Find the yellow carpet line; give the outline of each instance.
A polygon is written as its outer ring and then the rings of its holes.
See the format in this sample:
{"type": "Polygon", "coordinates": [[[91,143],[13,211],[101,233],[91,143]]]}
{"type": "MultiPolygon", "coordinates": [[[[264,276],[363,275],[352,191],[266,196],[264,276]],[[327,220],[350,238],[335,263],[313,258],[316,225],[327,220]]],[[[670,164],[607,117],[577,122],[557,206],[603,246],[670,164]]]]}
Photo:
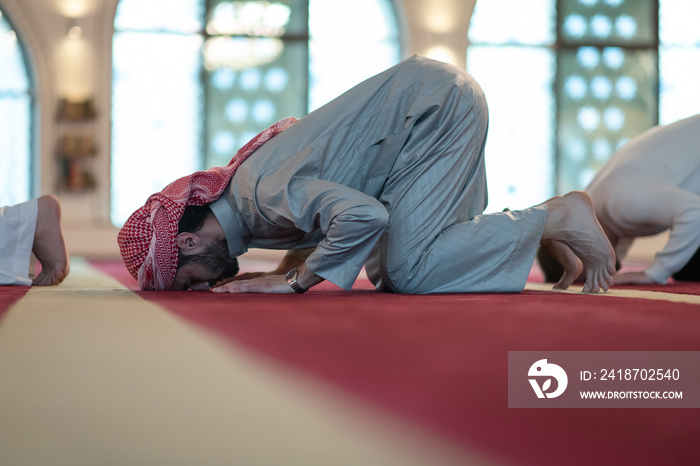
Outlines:
{"type": "Polygon", "coordinates": [[[235,351],[204,332],[189,326],[153,303],[145,301],[112,278],[75,259],[68,279],[56,288],[33,288],[0,319],[0,464],[44,466],[119,464],[134,466],[254,464],[315,465],[358,464],[397,465],[494,464],[477,455],[463,451],[407,426],[372,413],[365,405],[344,399],[338,394],[243,350],[235,351]]]}
{"type": "MultiPolygon", "coordinates": [[[[637,298],[655,300],[663,300],[675,302],[694,304],[700,304],[700,296],[641,290],[617,289],[612,288],[606,292],[594,294],[585,294],[592,296],[618,297],[623,298],[637,298]]],[[[540,283],[528,282],[525,287],[525,290],[542,291],[547,291],[559,293],[577,294],[581,294],[582,287],[573,286],[566,290],[554,290],[551,283],[540,283]]]]}

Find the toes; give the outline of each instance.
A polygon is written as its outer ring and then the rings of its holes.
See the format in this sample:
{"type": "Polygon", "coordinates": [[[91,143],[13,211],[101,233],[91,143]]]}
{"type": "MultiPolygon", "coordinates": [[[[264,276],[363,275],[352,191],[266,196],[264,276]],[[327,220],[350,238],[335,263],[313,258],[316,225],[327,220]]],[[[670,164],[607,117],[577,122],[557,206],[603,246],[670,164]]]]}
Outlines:
{"type": "Polygon", "coordinates": [[[58,270],[43,269],[39,274],[32,282],[32,286],[50,286],[57,285],[63,281],[69,272],[69,268],[64,269],[56,269],[58,270]]]}
{"type": "Polygon", "coordinates": [[[615,274],[617,270],[616,265],[616,256],[614,251],[613,249],[612,254],[609,258],[607,265],[607,271],[606,271],[609,275],[613,275],[615,274]]]}
{"type": "Polygon", "coordinates": [[[47,274],[43,270],[32,282],[33,287],[34,286],[47,286],[51,285],[50,280],[50,279],[47,274]]]}
{"type": "Polygon", "coordinates": [[[575,275],[566,271],[565,271],[562,277],[559,282],[555,284],[553,288],[563,290],[568,289],[573,283],[577,277],[577,274],[575,275]]]}
{"type": "Polygon", "coordinates": [[[585,293],[590,293],[592,288],[592,286],[589,278],[587,276],[587,278],[582,289],[582,292],[585,293]]]}
{"type": "Polygon", "coordinates": [[[587,293],[598,293],[600,287],[598,279],[598,274],[589,270],[587,273],[586,281],[582,290],[582,292],[587,293]]]}
{"type": "Polygon", "coordinates": [[[606,271],[604,271],[604,282],[607,286],[605,288],[606,292],[609,287],[613,286],[614,282],[614,278],[613,275],[615,274],[611,274],[606,271]]]}

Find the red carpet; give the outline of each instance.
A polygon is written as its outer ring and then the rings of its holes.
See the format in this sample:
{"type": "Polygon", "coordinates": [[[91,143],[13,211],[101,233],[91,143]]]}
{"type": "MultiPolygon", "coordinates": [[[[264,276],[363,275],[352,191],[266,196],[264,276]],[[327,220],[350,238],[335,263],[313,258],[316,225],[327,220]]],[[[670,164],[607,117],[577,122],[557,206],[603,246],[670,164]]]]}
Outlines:
{"type": "MultiPolygon", "coordinates": [[[[700,415],[693,409],[513,409],[507,407],[507,351],[617,351],[700,351],[700,305],[647,300],[527,291],[520,294],[478,294],[415,296],[375,293],[367,281],[359,281],[357,291],[346,292],[326,284],[302,296],[220,295],[204,292],[137,292],[141,297],[157,303],[186,320],[328,382],[392,414],[439,433],[457,443],[517,464],[549,465],[574,464],[647,465],[670,464],[699,464],[700,415]]],[[[121,264],[93,264],[114,276],[134,290],[136,285],[121,264]]]]}
{"type": "Polygon", "coordinates": [[[700,284],[691,282],[676,282],[671,279],[667,285],[647,285],[643,287],[637,286],[619,286],[615,289],[643,289],[647,291],[652,291],[670,293],[678,294],[695,295],[695,296],[700,295],[700,284]]]}
{"type": "MultiPolygon", "coordinates": [[[[0,286],[0,320],[6,312],[15,302],[24,297],[31,287],[28,286],[0,286]]],[[[41,271],[41,265],[38,261],[36,264],[35,275],[36,277],[41,271]]]]}
{"type": "MultiPolygon", "coordinates": [[[[676,281],[671,277],[666,285],[655,285],[633,286],[632,285],[616,286],[615,289],[628,290],[641,290],[679,294],[696,295],[700,295],[700,283],[676,281]]],[[[531,270],[529,280],[530,282],[543,283],[545,278],[536,263],[531,270]]],[[[630,266],[625,265],[619,272],[637,271],[641,271],[646,268],[646,264],[634,263],[630,266]]]]}
{"type": "Polygon", "coordinates": [[[29,286],[0,286],[0,320],[6,312],[13,304],[24,296],[30,288],[29,286]]]}

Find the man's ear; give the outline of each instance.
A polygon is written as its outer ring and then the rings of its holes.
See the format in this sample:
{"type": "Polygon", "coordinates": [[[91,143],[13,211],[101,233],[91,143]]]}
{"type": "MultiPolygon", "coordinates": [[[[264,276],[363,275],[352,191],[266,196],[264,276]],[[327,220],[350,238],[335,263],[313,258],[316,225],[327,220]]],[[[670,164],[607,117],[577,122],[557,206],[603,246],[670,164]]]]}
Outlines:
{"type": "Polygon", "coordinates": [[[200,246],[202,242],[198,235],[194,233],[188,232],[184,232],[177,235],[176,239],[176,243],[178,247],[183,253],[188,254],[195,253],[200,246]]]}

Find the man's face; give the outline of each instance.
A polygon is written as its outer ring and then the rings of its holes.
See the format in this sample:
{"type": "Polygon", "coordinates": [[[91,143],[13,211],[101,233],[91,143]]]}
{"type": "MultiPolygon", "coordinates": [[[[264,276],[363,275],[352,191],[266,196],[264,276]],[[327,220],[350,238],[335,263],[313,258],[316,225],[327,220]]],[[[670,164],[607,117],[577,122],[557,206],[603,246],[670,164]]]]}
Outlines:
{"type": "Polygon", "coordinates": [[[178,268],[177,272],[172,285],[170,289],[177,290],[208,290],[217,282],[218,277],[209,267],[204,264],[198,263],[190,263],[178,268]]]}
{"type": "Polygon", "coordinates": [[[238,258],[230,258],[226,240],[215,240],[206,242],[205,247],[197,253],[191,254],[184,254],[181,249],[180,262],[171,289],[176,290],[208,290],[219,281],[235,276],[239,272],[238,258]]]}

